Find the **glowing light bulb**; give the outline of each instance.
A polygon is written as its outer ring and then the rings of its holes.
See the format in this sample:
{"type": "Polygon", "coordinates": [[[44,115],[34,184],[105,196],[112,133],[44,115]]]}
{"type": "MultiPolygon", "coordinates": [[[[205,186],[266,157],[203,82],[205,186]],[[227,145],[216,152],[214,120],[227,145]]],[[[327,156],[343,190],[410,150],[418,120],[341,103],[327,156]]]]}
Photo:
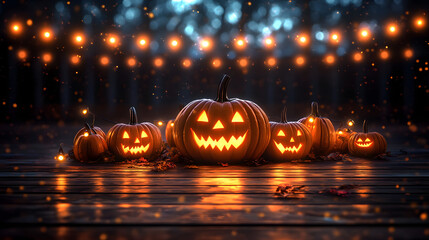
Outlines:
{"type": "Polygon", "coordinates": [[[350,119],[349,121],[348,119],[347,125],[350,127],[354,126],[354,121],[350,119]]]}
{"type": "Polygon", "coordinates": [[[84,115],[88,114],[88,109],[83,109],[82,112],[83,116],[84,115]]]}
{"type": "Polygon", "coordinates": [[[309,118],[309,122],[312,123],[314,122],[314,118],[310,117],[312,118],[309,118]]]}
{"type": "Polygon", "coordinates": [[[63,161],[65,159],[64,155],[60,154],[60,156],[59,154],[57,158],[58,160],[59,161],[63,161]]]}
{"type": "Polygon", "coordinates": [[[415,28],[417,29],[421,29],[425,27],[426,23],[425,19],[421,17],[417,17],[416,19],[415,17],[414,24],[415,28]]]}
{"type": "Polygon", "coordinates": [[[150,41],[148,36],[144,35],[140,35],[137,39],[136,42],[137,46],[141,49],[143,50],[148,48],[149,46],[150,41]]]}
{"type": "Polygon", "coordinates": [[[163,124],[163,122],[162,121],[158,121],[157,125],[158,123],[158,126],[162,126],[163,124]]]}
{"type": "Polygon", "coordinates": [[[367,28],[364,28],[360,29],[358,37],[360,41],[364,41],[362,42],[369,40],[371,36],[371,31],[367,28]]]}
{"type": "Polygon", "coordinates": [[[341,40],[341,36],[340,34],[336,32],[332,32],[330,36],[330,42],[333,44],[338,44],[341,40]]]}
{"type": "Polygon", "coordinates": [[[86,131],[84,134],[84,137],[88,137],[89,135],[88,131],[87,133],[86,131]]]}

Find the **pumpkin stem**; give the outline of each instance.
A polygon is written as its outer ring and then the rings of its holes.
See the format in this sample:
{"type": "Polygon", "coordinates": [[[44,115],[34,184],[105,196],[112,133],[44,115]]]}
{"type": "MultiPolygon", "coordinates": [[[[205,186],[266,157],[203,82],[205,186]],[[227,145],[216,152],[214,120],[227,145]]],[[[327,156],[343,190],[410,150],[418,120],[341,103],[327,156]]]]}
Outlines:
{"type": "Polygon", "coordinates": [[[217,97],[215,100],[215,101],[220,102],[225,102],[230,101],[227,96],[227,88],[230,80],[230,76],[229,76],[225,74],[222,79],[220,83],[219,84],[218,88],[217,97]]]}
{"type": "Polygon", "coordinates": [[[130,115],[130,123],[128,124],[133,125],[137,124],[137,116],[136,111],[134,107],[132,107],[129,109],[130,115]]]}
{"type": "Polygon", "coordinates": [[[287,110],[286,105],[283,109],[282,113],[281,114],[281,123],[287,123],[287,110]]]}
{"type": "Polygon", "coordinates": [[[64,155],[64,151],[61,143],[59,149],[58,153],[62,155],[64,155]]]}
{"type": "Polygon", "coordinates": [[[95,114],[91,113],[92,117],[92,121],[91,126],[93,129],[95,125],[95,114]]]}
{"type": "Polygon", "coordinates": [[[365,119],[363,122],[363,131],[364,133],[368,133],[368,129],[367,122],[365,119]]]}
{"type": "Polygon", "coordinates": [[[320,117],[320,114],[318,108],[318,103],[316,102],[312,102],[311,105],[311,115],[315,117],[320,117]]]}
{"type": "Polygon", "coordinates": [[[85,123],[85,128],[89,135],[92,135],[92,131],[95,135],[96,133],[94,129],[93,131],[93,128],[87,123],[85,123]]]}

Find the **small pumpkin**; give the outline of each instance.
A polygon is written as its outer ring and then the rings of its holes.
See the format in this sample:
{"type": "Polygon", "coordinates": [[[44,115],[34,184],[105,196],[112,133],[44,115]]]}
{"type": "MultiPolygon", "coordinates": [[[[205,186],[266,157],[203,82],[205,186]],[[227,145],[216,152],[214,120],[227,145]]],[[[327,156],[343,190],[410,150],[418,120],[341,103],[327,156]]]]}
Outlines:
{"type": "Polygon", "coordinates": [[[312,137],[310,131],[304,124],[297,122],[287,122],[286,107],[285,107],[281,115],[281,122],[270,122],[271,128],[271,139],[264,154],[267,159],[275,161],[285,161],[297,159],[300,159],[308,155],[311,149],[312,145],[312,137]]]}
{"type": "Polygon", "coordinates": [[[83,162],[87,162],[91,160],[95,160],[103,155],[107,149],[107,145],[105,140],[102,136],[98,134],[91,128],[89,124],[85,123],[85,133],[79,136],[76,141],[73,148],[74,157],[78,160],[83,162]]]}
{"type": "Polygon", "coordinates": [[[158,156],[160,154],[162,143],[161,133],[158,127],[149,122],[137,123],[137,116],[135,108],[131,106],[130,111],[130,120],[129,124],[120,123],[115,125],[108,131],[107,138],[107,143],[109,150],[117,156],[124,159],[137,159],[142,157],[148,159],[158,156]]]}
{"type": "Polygon", "coordinates": [[[175,147],[174,139],[173,136],[174,120],[169,120],[167,123],[165,130],[165,134],[166,140],[169,146],[171,147],[175,147]]]}
{"type": "Polygon", "coordinates": [[[181,153],[197,162],[214,164],[218,162],[229,163],[236,163],[259,158],[265,150],[270,140],[270,127],[268,118],[263,110],[256,104],[250,101],[227,97],[227,88],[231,78],[225,74],[219,85],[216,100],[200,99],[192,101],[179,112],[174,123],[173,134],[174,142],[181,153]]]}
{"type": "Polygon", "coordinates": [[[330,153],[334,150],[336,141],[336,136],[335,129],[331,121],[327,118],[321,117],[320,112],[319,114],[318,106],[317,102],[312,102],[311,107],[311,112],[309,116],[301,119],[299,121],[309,128],[312,136],[313,143],[312,148],[312,152],[318,155],[326,155],[330,153]]]}
{"type": "Polygon", "coordinates": [[[348,142],[348,148],[351,155],[361,157],[373,157],[386,152],[387,147],[387,143],[384,137],[380,133],[376,132],[368,132],[367,122],[368,121],[364,120],[363,125],[363,132],[356,133],[351,136],[348,142]]]}
{"type": "Polygon", "coordinates": [[[348,128],[342,127],[341,127],[337,129],[336,134],[336,138],[335,151],[342,153],[348,153],[348,142],[351,135],[355,133],[355,132],[348,128]]]}
{"type": "MultiPolygon", "coordinates": [[[[105,133],[100,127],[94,126],[95,122],[95,115],[91,113],[92,117],[92,122],[90,126],[97,134],[101,136],[105,139],[106,139],[106,135],[105,133]]],[[[74,138],[73,143],[75,143],[78,137],[82,135],[86,132],[87,132],[86,128],[84,127],[85,128],[81,128],[77,133],[74,138]]]]}

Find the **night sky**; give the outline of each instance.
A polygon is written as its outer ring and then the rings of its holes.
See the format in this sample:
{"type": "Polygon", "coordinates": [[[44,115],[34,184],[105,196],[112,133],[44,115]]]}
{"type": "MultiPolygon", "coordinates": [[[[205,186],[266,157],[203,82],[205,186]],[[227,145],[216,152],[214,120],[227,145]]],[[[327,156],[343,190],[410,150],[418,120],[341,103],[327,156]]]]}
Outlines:
{"type": "Polygon", "coordinates": [[[381,0],[373,1],[347,0],[305,1],[215,1],[211,0],[163,1],[125,0],[111,1],[43,1],[5,0],[0,3],[0,14],[2,29],[0,34],[1,122],[5,125],[12,123],[40,124],[73,123],[81,121],[81,110],[88,107],[106,125],[127,120],[129,106],[135,106],[139,114],[139,120],[153,121],[173,119],[184,105],[197,98],[215,98],[217,86],[224,73],[232,77],[228,96],[252,100],[261,106],[272,120],[279,120],[281,110],[286,104],[290,120],[295,120],[309,114],[311,101],[319,102],[322,115],[330,118],[336,127],[350,118],[359,124],[366,118],[380,129],[393,125],[409,126],[411,132],[423,134],[427,131],[427,117],[429,97],[428,80],[428,1],[381,0]]]}

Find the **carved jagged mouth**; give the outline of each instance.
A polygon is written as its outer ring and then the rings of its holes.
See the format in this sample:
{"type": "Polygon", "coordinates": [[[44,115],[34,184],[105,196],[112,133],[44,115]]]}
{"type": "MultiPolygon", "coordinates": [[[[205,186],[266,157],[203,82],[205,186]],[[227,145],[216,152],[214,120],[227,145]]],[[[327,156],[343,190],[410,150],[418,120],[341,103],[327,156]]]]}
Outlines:
{"type": "Polygon", "coordinates": [[[225,147],[227,151],[232,146],[237,149],[244,141],[247,134],[247,130],[244,135],[240,136],[237,139],[235,136],[231,136],[231,138],[227,141],[223,136],[219,139],[213,139],[209,136],[206,141],[203,137],[199,138],[195,132],[191,129],[193,136],[194,139],[199,148],[204,147],[206,150],[210,145],[212,149],[218,148],[221,152],[225,147]]]}
{"type": "Polygon", "coordinates": [[[282,143],[277,143],[275,140],[274,142],[276,145],[278,149],[282,154],[287,151],[288,152],[297,153],[302,147],[302,143],[301,145],[300,143],[298,147],[295,146],[291,147],[284,147],[282,143]]]}
{"type": "Polygon", "coordinates": [[[360,147],[366,148],[371,146],[373,143],[374,142],[370,142],[366,143],[356,143],[357,146],[360,147]]]}
{"type": "Polygon", "coordinates": [[[148,152],[147,151],[149,148],[150,144],[149,142],[146,146],[140,145],[142,146],[137,146],[129,148],[131,147],[127,146],[126,148],[123,144],[121,144],[123,151],[123,153],[127,154],[128,152],[134,155],[135,154],[148,152]]]}

